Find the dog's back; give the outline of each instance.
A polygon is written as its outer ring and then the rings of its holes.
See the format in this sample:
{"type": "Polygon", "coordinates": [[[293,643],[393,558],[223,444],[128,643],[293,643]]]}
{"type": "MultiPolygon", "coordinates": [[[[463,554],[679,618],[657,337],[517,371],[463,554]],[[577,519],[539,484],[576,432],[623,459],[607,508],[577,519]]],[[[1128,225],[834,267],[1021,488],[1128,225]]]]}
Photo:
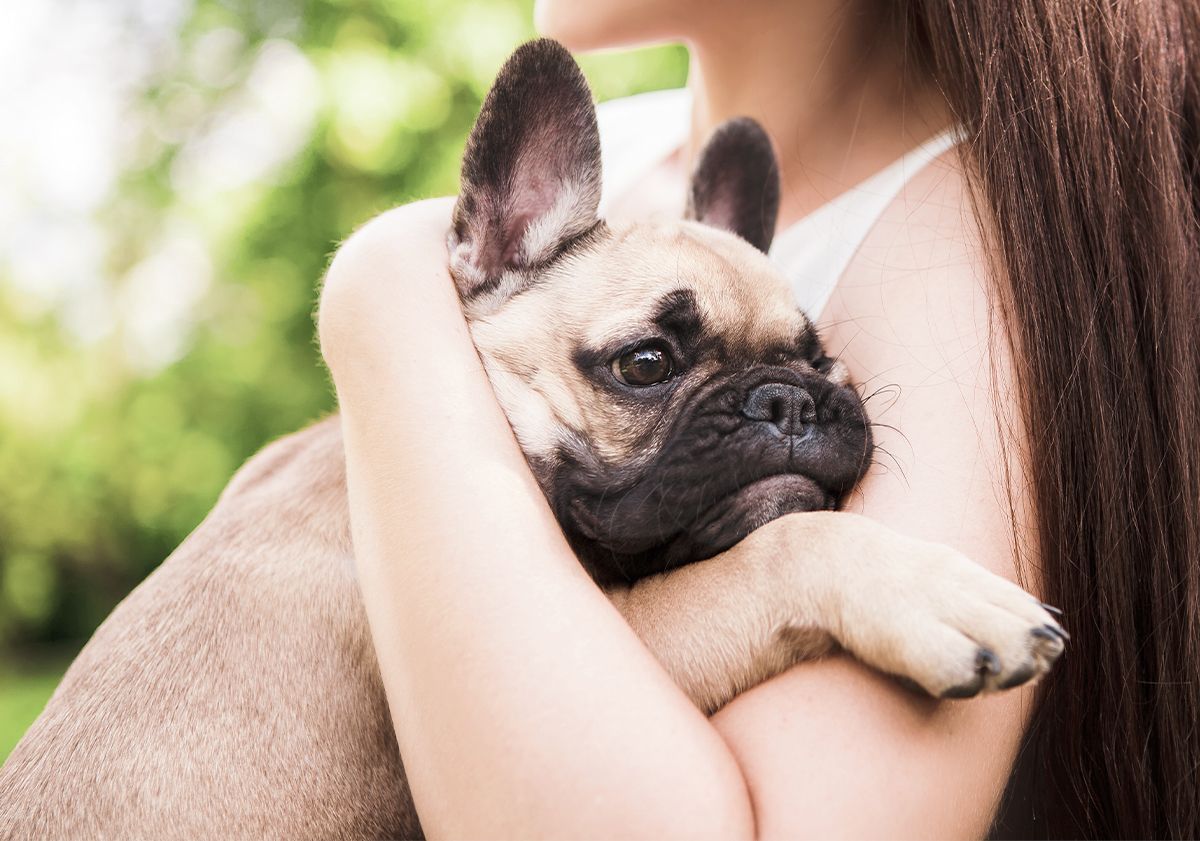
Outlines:
{"type": "Polygon", "coordinates": [[[340,425],[336,417],[272,444],[237,473],[213,511],[186,541],[114,611],[80,654],[43,712],[0,771],[0,838],[175,837],[412,837],[419,835],[356,585],[350,545],[340,425]],[[265,732],[250,745],[244,737],[248,726],[265,732]]]}

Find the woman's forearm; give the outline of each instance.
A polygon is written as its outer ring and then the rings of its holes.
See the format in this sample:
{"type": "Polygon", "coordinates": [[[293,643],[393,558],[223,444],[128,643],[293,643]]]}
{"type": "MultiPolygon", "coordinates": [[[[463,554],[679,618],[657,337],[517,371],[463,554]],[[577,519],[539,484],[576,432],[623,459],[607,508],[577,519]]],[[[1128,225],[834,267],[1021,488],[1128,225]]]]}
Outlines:
{"type": "Polygon", "coordinates": [[[448,204],[426,203],[403,208],[374,221],[343,247],[331,268],[322,302],[321,333],[341,402],[353,529],[360,579],[399,743],[423,824],[430,834],[460,836],[745,836],[754,828],[742,772],[718,734],[673,684],[576,562],[524,461],[469,340],[438,243],[447,224],[448,204]]]}

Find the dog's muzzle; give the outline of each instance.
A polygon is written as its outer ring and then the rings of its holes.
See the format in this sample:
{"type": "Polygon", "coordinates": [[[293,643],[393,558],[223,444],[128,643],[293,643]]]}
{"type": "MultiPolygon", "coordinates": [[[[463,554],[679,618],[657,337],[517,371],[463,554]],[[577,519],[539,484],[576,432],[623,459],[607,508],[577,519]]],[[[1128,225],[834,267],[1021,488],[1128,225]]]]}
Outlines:
{"type": "Polygon", "coordinates": [[[834,384],[816,372],[766,366],[699,388],[679,416],[654,462],[632,475],[584,469],[560,473],[555,507],[589,570],[598,580],[633,579],[719,554],[767,522],[789,513],[835,508],[867,471],[871,449],[869,426],[861,401],[853,388],[834,384]]]}

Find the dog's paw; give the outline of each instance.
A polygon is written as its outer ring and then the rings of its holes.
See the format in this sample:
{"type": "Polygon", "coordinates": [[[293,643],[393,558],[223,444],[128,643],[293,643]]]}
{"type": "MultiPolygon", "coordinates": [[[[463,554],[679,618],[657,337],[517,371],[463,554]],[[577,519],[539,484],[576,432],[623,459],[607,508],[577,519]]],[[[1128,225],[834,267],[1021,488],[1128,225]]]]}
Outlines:
{"type": "Polygon", "coordinates": [[[935,698],[965,698],[1031,683],[1047,672],[1062,653],[1068,636],[1055,617],[1058,611],[1042,603],[1015,584],[988,571],[946,546],[909,541],[871,567],[849,591],[841,594],[839,642],[865,663],[915,684],[935,698]]]}

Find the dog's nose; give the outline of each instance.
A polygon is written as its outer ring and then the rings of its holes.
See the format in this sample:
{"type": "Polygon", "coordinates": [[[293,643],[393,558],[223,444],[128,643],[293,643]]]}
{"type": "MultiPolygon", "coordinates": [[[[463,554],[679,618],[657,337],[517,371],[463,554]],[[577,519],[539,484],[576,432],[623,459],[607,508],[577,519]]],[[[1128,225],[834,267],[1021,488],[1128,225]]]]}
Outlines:
{"type": "Polygon", "coordinates": [[[770,423],[785,435],[801,435],[816,421],[816,407],[813,399],[807,390],[796,385],[781,383],[766,383],[751,390],[741,411],[747,419],[770,423]]]}

